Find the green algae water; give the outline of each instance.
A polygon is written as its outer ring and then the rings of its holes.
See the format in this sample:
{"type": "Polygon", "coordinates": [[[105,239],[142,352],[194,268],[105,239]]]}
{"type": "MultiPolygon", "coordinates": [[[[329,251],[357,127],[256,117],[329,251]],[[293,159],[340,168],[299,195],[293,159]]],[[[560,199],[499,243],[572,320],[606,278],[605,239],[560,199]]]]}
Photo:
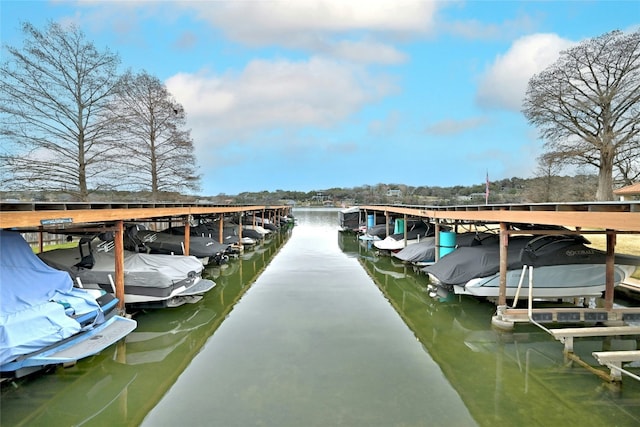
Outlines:
{"type": "MultiPolygon", "coordinates": [[[[340,234],[336,209],[294,209],[297,225],[224,265],[206,271],[218,285],[198,303],[170,309],[138,313],[138,328],[119,344],[94,357],[42,375],[2,384],[1,426],[39,425],[48,426],[88,425],[95,426],[443,426],[544,425],[640,426],[640,382],[625,377],[621,389],[611,389],[593,374],[564,360],[561,344],[537,328],[519,324],[511,333],[498,333],[489,326],[494,306],[471,298],[437,301],[428,296],[425,276],[391,258],[378,256],[352,234],[340,234]]],[[[586,360],[604,345],[600,340],[576,340],[575,351],[586,360]]],[[[606,344],[623,348],[637,345],[634,340],[620,340],[606,344]]]]}

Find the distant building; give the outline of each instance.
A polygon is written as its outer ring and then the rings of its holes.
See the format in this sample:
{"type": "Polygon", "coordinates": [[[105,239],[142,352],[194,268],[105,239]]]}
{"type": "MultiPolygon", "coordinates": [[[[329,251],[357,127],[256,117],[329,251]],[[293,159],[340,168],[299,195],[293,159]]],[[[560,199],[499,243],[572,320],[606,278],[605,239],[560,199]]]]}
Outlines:
{"type": "Polygon", "coordinates": [[[635,197],[632,196],[640,196],[640,182],[627,186],[623,187],[614,191],[615,195],[619,196],[621,201],[627,200],[631,200],[635,197]]]}
{"type": "Polygon", "coordinates": [[[331,198],[325,194],[321,192],[317,192],[316,195],[312,196],[311,201],[313,203],[324,204],[325,201],[331,198]]]}
{"type": "Polygon", "coordinates": [[[398,189],[388,189],[386,195],[388,197],[401,197],[402,195],[402,191],[398,189]]]}

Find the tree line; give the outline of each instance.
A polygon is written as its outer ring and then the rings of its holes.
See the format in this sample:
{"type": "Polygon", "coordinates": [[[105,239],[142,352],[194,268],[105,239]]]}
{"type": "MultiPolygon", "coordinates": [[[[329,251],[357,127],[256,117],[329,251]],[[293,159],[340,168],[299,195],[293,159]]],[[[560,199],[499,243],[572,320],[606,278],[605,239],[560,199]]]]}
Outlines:
{"type": "MultiPolygon", "coordinates": [[[[347,188],[330,188],[305,192],[284,190],[253,192],[245,192],[235,195],[221,194],[201,200],[218,204],[230,203],[267,205],[289,203],[297,205],[322,206],[332,206],[336,207],[375,204],[393,204],[430,206],[449,205],[480,205],[486,202],[486,183],[466,186],[459,185],[447,187],[426,185],[418,186],[379,183],[374,185],[365,185],[347,188]]],[[[593,201],[598,185],[598,175],[579,174],[574,176],[563,176],[524,178],[512,177],[489,182],[488,204],[565,202],[593,201]]]]}
{"type": "MultiPolygon", "coordinates": [[[[52,22],[42,31],[28,23],[23,23],[25,39],[23,48],[5,46],[6,58],[0,66],[0,130],[3,140],[0,150],[0,168],[3,192],[20,191],[47,192],[66,195],[77,201],[88,201],[93,193],[109,191],[146,192],[154,201],[169,194],[199,191],[201,179],[194,154],[194,143],[186,126],[186,113],[159,79],[145,71],[118,73],[120,60],[117,54],[96,48],[77,26],[64,27],[52,22]]],[[[559,189],[553,184],[567,166],[595,168],[598,172],[595,195],[585,200],[614,200],[613,187],[632,184],[640,179],[640,31],[626,33],[615,31],[582,42],[562,52],[556,62],[530,79],[521,110],[528,122],[539,130],[545,151],[538,160],[538,176],[545,191],[532,198],[542,200],[558,198],[559,189]]],[[[412,196],[447,198],[437,195],[422,194],[422,187],[403,192],[412,196]]],[[[427,192],[438,192],[436,187],[427,192]]]]}

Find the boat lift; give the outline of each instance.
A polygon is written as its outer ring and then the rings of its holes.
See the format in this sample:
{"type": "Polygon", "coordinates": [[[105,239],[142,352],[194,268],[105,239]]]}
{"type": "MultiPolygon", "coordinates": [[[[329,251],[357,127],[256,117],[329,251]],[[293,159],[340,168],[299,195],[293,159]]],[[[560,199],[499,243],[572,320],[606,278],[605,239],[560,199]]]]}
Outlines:
{"type": "MultiPolygon", "coordinates": [[[[616,351],[597,351],[591,353],[599,364],[608,367],[610,371],[608,375],[600,370],[593,367],[582,360],[579,356],[574,353],[574,338],[587,337],[639,336],[640,336],[640,325],[632,325],[581,327],[557,328],[548,329],[534,318],[533,307],[533,266],[524,265],[521,274],[513,303],[514,308],[517,304],[525,277],[528,274],[528,300],[527,313],[528,321],[542,329],[564,344],[563,352],[566,358],[575,362],[607,381],[613,383],[621,383],[623,374],[640,381],[639,376],[621,367],[623,363],[640,361],[640,350],[616,351]]],[[[564,314],[572,313],[564,317],[569,321],[576,321],[585,320],[579,318],[580,313],[573,311],[564,314]]],[[[600,318],[606,321],[608,317],[607,312],[600,312],[600,316],[593,317],[593,321],[600,318]]],[[[552,317],[545,316],[544,320],[552,320],[552,317]]],[[[558,321],[557,312],[555,321],[558,321]]],[[[592,314],[594,312],[584,312],[592,314]]],[[[560,319],[564,318],[560,314],[560,319]]]]}

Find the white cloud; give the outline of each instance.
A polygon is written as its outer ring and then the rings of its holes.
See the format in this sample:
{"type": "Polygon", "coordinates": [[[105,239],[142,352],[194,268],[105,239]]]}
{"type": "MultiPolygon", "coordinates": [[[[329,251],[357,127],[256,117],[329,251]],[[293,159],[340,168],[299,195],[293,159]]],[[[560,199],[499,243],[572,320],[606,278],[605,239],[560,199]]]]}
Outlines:
{"type": "MultiPolygon", "coordinates": [[[[143,17],[158,16],[168,25],[173,25],[178,16],[193,15],[201,21],[222,32],[226,39],[249,46],[280,46],[305,52],[315,55],[324,55],[360,63],[396,64],[406,61],[405,55],[393,46],[393,41],[403,38],[424,35],[434,30],[436,10],[447,3],[418,0],[399,0],[392,2],[385,0],[304,0],[202,1],[187,1],[181,2],[134,0],[105,2],[104,1],[78,1],[77,6],[84,6],[79,14],[69,19],[90,23],[91,29],[103,31],[107,28],[129,42],[143,17]]],[[[177,42],[191,44],[195,41],[184,37],[177,42]]],[[[143,44],[143,40],[134,40],[139,44],[143,44]]]]}
{"type": "Polygon", "coordinates": [[[231,40],[254,46],[276,45],[363,63],[397,63],[405,61],[405,56],[390,44],[381,40],[387,37],[399,37],[430,32],[433,27],[437,3],[432,1],[404,0],[393,2],[382,0],[356,0],[352,1],[334,0],[281,1],[260,0],[240,2],[185,2],[183,6],[195,10],[199,18],[219,29],[231,40]]]}
{"type": "Polygon", "coordinates": [[[389,45],[372,41],[346,41],[346,40],[329,45],[331,46],[325,51],[331,56],[359,63],[399,64],[406,61],[406,55],[389,45]]]}
{"type": "Polygon", "coordinates": [[[517,39],[508,51],[503,55],[498,56],[481,78],[476,98],[479,105],[486,107],[504,108],[510,110],[520,111],[523,99],[525,95],[528,82],[533,75],[543,70],[557,60],[561,51],[575,44],[554,34],[535,34],[517,39]]]}
{"type": "Polygon", "coordinates": [[[304,33],[342,33],[358,30],[403,33],[424,32],[430,28],[436,8],[437,2],[413,0],[403,0],[391,2],[384,0],[295,0],[287,1],[257,0],[234,2],[200,2],[186,3],[187,7],[197,10],[200,17],[214,24],[232,38],[250,43],[288,43],[293,35],[304,33]]]}
{"type": "Polygon", "coordinates": [[[221,144],[231,139],[240,140],[259,130],[271,130],[281,128],[297,129],[307,126],[330,127],[344,120],[368,103],[375,101],[395,90],[394,84],[385,77],[374,76],[360,68],[320,58],[313,58],[307,61],[296,62],[285,60],[275,61],[253,60],[238,74],[213,75],[205,71],[198,74],[177,74],[165,82],[170,92],[188,111],[188,120],[196,143],[221,144]]]}

